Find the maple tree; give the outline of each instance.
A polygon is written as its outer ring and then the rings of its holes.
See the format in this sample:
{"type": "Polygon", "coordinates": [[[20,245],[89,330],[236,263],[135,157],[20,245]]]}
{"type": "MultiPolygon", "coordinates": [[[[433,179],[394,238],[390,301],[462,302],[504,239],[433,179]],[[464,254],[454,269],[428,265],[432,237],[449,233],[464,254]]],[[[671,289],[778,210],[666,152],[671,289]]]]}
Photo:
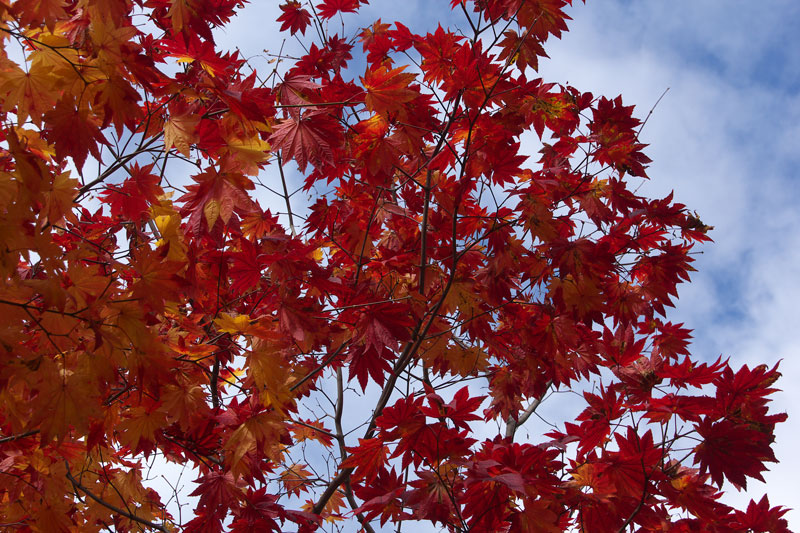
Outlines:
{"type": "Polygon", "coordinates": [[[632,105],[534,77],[548,38],[567,31],[566,0],[452,0],[465,29],[416,34],[404,24],[380,21],[343,37],[328,31],[367,2],[361,0],[286,1],[280,6],[279,29],[305,43],[302,57],[281,56],[270,75],[253,71],[239,54],[219,50],[213,36],[245,4],[242,0],[0,0],[0,114],[0,314],[0,526],[19,531],[309,531],[346,524],[373,532],[388,522],[425,521],[451,531],[788,531],[784,510],[763,499],[740,511],[720,502],[724,482],[741,489],[773,462],[774,427],[787,416],[767,411],[778,369],[693,360],[688,351],[690,331],[664,317],[680,282],[690,279],[692,245],[708,241],[708,226],[671,196],[652,200],[636,194],[648,164],[632,105]],[[183,519],[146,478],[151,458],[192,467],[196,505],[183,519]],[[527,421],[567,390],[582,404],[577,418],[520,439],[527,421]],[[306,217],[293,210],[287,176],[290,163],[298,168],[313,199],[306,217]],[[284,220],[258,203],[257,184],[277,190],[285,205],[284,220]]]}

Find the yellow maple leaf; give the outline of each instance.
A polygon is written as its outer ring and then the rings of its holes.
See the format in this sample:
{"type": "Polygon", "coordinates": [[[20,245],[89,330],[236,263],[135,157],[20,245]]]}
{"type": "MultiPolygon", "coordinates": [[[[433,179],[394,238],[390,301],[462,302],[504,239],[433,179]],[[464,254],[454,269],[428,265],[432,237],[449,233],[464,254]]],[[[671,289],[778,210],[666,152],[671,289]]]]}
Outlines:
{"type": "Polygon", "coordinates": [[[117,438],[122,444],[129,445],[133,450],[137,450],[142,440],[151,441],[155,440],[155,432],[160,429],[166,426],[167,418],[165,413],[156,409],[149,411],[144,407],[139,406],[133,408],[128,411],[129,417],[125,419],[117,425],[116,430],[117,438]]]}
{"type": "Polygon", "coordinates": [[[263,412],[248,419],[231,433],[223,446],[226,463],[230,465],[234,474],[247,472],[245,458],[246,454],[258,448],[267,458],[275,462],[279,461],[283,451],[279,444],[281,437],[286,431],[286,426],[276,411],[263,412]]]}
{"type": "MultiPolygon", "coordinates": [[[[324,518],[326,522],[331,522],[344,520],[339,511],[345,505],[344,500],[344,495],[340,488],[333,493],[320,514],[320,516],[324,518]]],[[[314,506],[314,501],[309,500],[301,507],[305,511],[310,512],[314,506]]]]}
{"type": "Polygon", "coordinates": [[[18,190],[18,183],[8,172],[0,172],[0,205],[5,208],[11,204],[17,196],[18,190]]]}
{"type": "Polygon", "coordinates": [[[422,357],[426,364],[436,372],[448,372],[466,377],[484,371],[489,366],[488,355],[484,350],[477,346],[469,346],[454,338],[449,340],[446,336],[440,336],[432,340],[429,345],[425,346],[422,357]]]}
{"type": "Polygon", "coordinates": [[[259,397],[264,406],[272,407],[278,412],[282,413],[286,407],[294,401],[294,394],[289,390],[290,368],[281,351],[270,347],[264,343],[256,341],[253,349],[248,355],[248,376],[260,390],[259,397]]]}
{"type": "Polygon", "coordinates": [[[31,65],[26,73],[19,65],[10,61],[4,61],[0,66],[0,105],[3,111],[12,112],[16,109],[18,123],[22,124],[28,117],[35,125],[40,125],[44,112],[52,108],[60,95],[59,89],[55,85],[50,69],[40,63],[31,65]]]}
{"type": "Polygon", "coordinates": [[[286,467],[286,470],[279,476],[288,494],[292,494],[297,496],[302,492],[306,492],[308,489],[310,481],[309,480],[313,474],[304,467],[306,466],[297,462],[286,467]]]}
{"type": "Polygon", "coordinates": [[[252,323],[251,319],[246,315],[240,315],[234,316],[227,313],[220,313],[220,317],[214,320],[214,322],[219,330],[219,331],[231,334],[231,335],[246,334],[250,328],[252,323]]]}
{"type": "Polygon", "coordinates": [[[266,162],[269,154],[270,145],[256,134],[251,136],[244,136],[234,135],[227,139],[227,149],[236,169],[247,175],[257,175],[259,171],[258,165],[266,162]]]}
{"type": "Polygon", "coordinates": [[[128,470],[116,470],[111,476],[114,482],[113,486],[124,501],[136,501],[145,499],[145,490],[142,484],[142,478],[141,471],[135,468],[128,470]]]}
{"type": "Polygon", "coordinates": [[[250,428],[247,424],[243,424],[234,431],[224,445],[226,463],[230,465],[232,470],[236,471],[239,464],[245,455],[250,452],[255,451],[256,447],[256,438],[250,428]]]}
{"type": "Polygon", "coordinates": [[[98,267],[95,265],[89,266],[76,262],[69,265],[68,275],[70,282],[66,292],[74,302],[75,309],[81,309],[87,306],[89,302],[93,302],[102,294],[106,294],[113,293],[114,279],[110,279],[102,275],[98,275],[98,267]]]}
{"type": "Polygon", "coordinates": [[[47,160],[51,160],[55,154],[55,149],[43,139],[40,133],[38,132],[22,128],[14,128],[21,146],[35,155],[47,160]]]}
{"type": "Polygon", "coordinates": [[[203,212],[208,226],[210,232],[220,215],[221,208],[221,204],[217,199],[212,198],[207,201],[203,208],[203,212]]]}
{"type": "Polygon", "coordinates": [[[560,294],[567,308],[583,316],[589,312],[597,310],[602,304],[602,296],[600,287],[589,276],[580,276],[576,278],[569,274],[563,278],[553,278],[548,286],[552,294],[560,294]]]}
{"type": "Polygon", "coordinates": [[[45,223],[56,224],[65,218],[76,223],[77,219],[72,211],[72,207],[77,193],[77,188],[79,184],[77,180],[69,178],[70,172],[66,171],[55,177],[50,191],[44,193],[45,207],[41,213],[45,216],[40,216],[38,223],[39,227],[43,227],[45,223]]]}
{"type": "Polygon", "coordinates": [[[151,212],[153,220],[161,237],[158,243],[159,246],[169,243],[169,247],[166,259],[173,261],[184,261],[187,259],[183,233],[181,229],[181,217],[173,207],[170,201],[165,198],[160,198],[160,205],[155,205],[151,206],[151,212]]]}
{"type": "Polygon", "coordinates": [[[70,509],[67,498],[63,498],[63,502],[50,499],[43,505],[38,507],[34,520],[34,526],[36,531],[41,531],[64,532],[74,531],[73,521],[69,519],[70,509]]]}
{"type": "Polygon", "coordinates": [[[192,420],[210,414],[210,410],[206,402],[206,391],[200,386],[187,383],[181,386],[171,385],[166,385],[161,394],[162,408],[167,414],[168,418],[175,420],[184,428],[189,428],[192,420]]]}
{"type": "Polygon", "coordinates": [[[34,279],[24,280],[20,283],[24,286],[32,288],[40,295],[45,305],[50,308],[54,308],[62,311],[66,308],[67,292],[62,285],[61,279],[54,277],[49,277],[45,279],[34,279]]]}
{"type": "Polygon", "coordinates": [[[191,8],[186,0],[170,0],[171,5],[170,5],[168,13],[172,23],[172,28],[175,34],[181,32],[184,28],[186,24],[191,17],[191,8]]]}
{"type": "Polygon", "coordinates": [[[62,362],[68,359],[69,354],[61,353],[57,362],[48,357],[40,357],[35,375],[41,398],[36,400],[33,405],[34,411],[32,422],[40,426],[43,441],[47,442],[53,439],[63,439],[72,429],[79,433],[87,430],[89,418],[100,416],[95,385],[85,373],[75,373],[62,367],[62,362]]]}
{"type": "Polygon", "coordinates": [[[94,52],[97,56],[98,66],[109,75],[113,75],[119,70],[120,66],[125,64],[125,54],[124,49],[137,33],[137,29],[129,24],[125,19],[114,19],[108,17],[93,18],[89,30],[89,35],[92,42],[94,52]]]}
{"type": "Polygon", "coordinates": [[[165,152],[174,147],[184,156],[190,157],[190,147],[197,139],[195,132],[200,120],[199,115],[186,113],[181,115],[172,115],[168,121],[164,124],[165,146],[165,152]]]}

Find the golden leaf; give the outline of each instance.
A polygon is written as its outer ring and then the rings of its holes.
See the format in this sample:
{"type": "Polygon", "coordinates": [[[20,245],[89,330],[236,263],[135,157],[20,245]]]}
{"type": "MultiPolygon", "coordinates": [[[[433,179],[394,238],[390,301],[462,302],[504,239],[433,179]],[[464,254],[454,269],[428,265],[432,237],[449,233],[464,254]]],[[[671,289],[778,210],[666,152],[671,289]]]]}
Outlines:
{"type": "Polygon", "coordinates": [[[197,139],[195,132],[200,120],[199,115],[187,114],[182,115],[172,115],[164,125],[165,145],[165,151],[169,151],[173,146],[180,153],[186,157],[190,157],[190,147],[197,139]]]}

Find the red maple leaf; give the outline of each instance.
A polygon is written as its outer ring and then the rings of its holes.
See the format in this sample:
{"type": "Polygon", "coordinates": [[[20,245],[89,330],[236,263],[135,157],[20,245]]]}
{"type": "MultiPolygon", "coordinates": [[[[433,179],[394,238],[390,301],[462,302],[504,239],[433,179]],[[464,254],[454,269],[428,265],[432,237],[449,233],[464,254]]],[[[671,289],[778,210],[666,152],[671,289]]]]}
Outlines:
{"type": "Polygon", "coordinates": [[[403,511],[403,502],[401,497],[405,491],[405,485],[402,478],[392,468],[391,472],[383,466],[376,476],[368,483],[355,483],[354,490],[356,494],[364,503],[353,512],[357,513],[364,513],[368,521],[380,514],[381,518],[380,522],[382,526],[390,519],[399,520],[411,518],[409,514],[403,511]]]}
{"type": "Polygon", "coordinates": [[[227,509],[233,506],[241,499],[242,495],[240,489],[242,482],[234,479],[233,475],[229,472],[212,472],[199,478],[195,481],[199,486],[189,495],[194,496],[199,496],[199,507],[215,511],[218,509],[227,509]]]}
{"type": "Polygon", "coordinates": [[[184,204],[181,210],[182,214],[189,214],[188,225],[195,233],[201,232],[202,222],[206,221],[206,226],[210,231],[217,221],[227,224],[235,211],[246,213],[251,212],[257,208],[255,204],[245,191],[254,188],[253,183],[246,177],[237,173],[221,172],[212,167],[191,177],[196,183],[187,187],[188,192],[177,200],[184,204]]]}
{"type": "Polygon", "coordinates": [[[304,35],[307,28],[311,21],[311,15],[306,9],[302,7],[300,2],[296,0],[291,0],[279,6],[284,13],[278,17],[277,21],[282,23],[279,31],[284,31],[288,28],[293,36],[298,30],[304,35]]]}
{"type": "Polygon", "coordinates": [[[53,141],[58,140],[56,144],[56,155],[60,158],[71,157],[80,172],[90,152],[95,159],[101,159],[99,144],[111,146],[100,130],[100,123],[83,111],[76,111],[75,106],[72,102],[62,99],[57,102],[55,108],[45,114],[44,118],[46,124],[45,135],[53,141]]]}
{"type": "Polygon", "coordinates": [[[777,462],[771,447],[772,437],[745,424],[738,424],[730,419],[714,422],[706,418],[695,427],[704,441],[695,448],[694,463],[700,465],[701,472],[709,472],[713,481],[721,487],[725,478],[737,487],[746,488],[748,476],[763,481],[761,473],[767,469],[763,462],[777,462]]]}
{"type": "Polygon", "coordinates": [[[130,176],[120,185],[110,185],[100,194],[110,206],[112,215],[120,217],[126,220],[132,220],[141,222],[149,218],[148,212],[150,205],[156,203],[159,195],[164,193],[159,185],[161,178],[152,173],[153,163],[140,168],[139,163],[135,163],[129,168],[130,176]]]}
{"type": "Polygon", "coordinates": [[[338,137],[338,125],[325,110],[306,110],[299,117],[286,119],[274,128],[269,140],[274,149],[280,149],[284,159],[293,159],[297,164],[300,170],[304,172],[309,162],[317,166],[333,165],[333,145],[338,137]]]}
{"type": "Polygon", "coordinates": [[[753,499],[749,502],[747,510],[744,512],[736,510],[734,514],[735,515],[733,527],[738,530],[747,531],[751,531],[754,533],[789,533],[788,522],[783,516],[790,510],[780,506],[770,508],[769,500],[766,493],[757,504],[753,499]]]}
{"type": "Polygon", "coordinates": [[[326,20],[334,17],[338,13],[347,13],[345,12],[356,13],[361,4],[360,0],[325,0],[316,6],[317,12],[321,18],[326,19],[326,20]]]}
{"type": "Polygon", "coordinates": [[[246,239],[241,239],[241,251],[233,255],[233,263],[229,270],[232,281],[230,288],[234,293],[241,294],[258,285],[261,278],[264,265],[263,257],[260,248],[246,239]]]}
{"type": "MultiPolygon", "coordinates": [[[[311,75],[292,74],[286,76],[282,82],[276,85],[274,90],[281,105],[296,106],[302,106],[308,104],[309,100],[303,94],[322,87],[320,84],[311,81],[311,75]]],[[[300,113],[301,109],[294,108],[295,113],[300,113]]]]}
{"type": "Polygon", "coordinates": [[[652,478],[659,470],[656,465],[662,458],[662,451],[655,446],[652,433],[649,429],[644,435],[640,436],[634,429],[629,427],[625,438],[620,434],[615,434],[618,451],[606,453],[607,474],[614,484],[618,493],[634,498],[641,498],[652,478]]]}
{"type": "Polygon", "coordinates": [[[286,515],[284,508],[277,503],[278,496],[266,493],[266,488],[262,487],[255,491],[249,491],[244,500],[244,504],[232,513],[236,518],[231,525],[231,533],[244,533],[254,531],[283,531],[276,519],[280,519],[281,523],[286,515]]]}
{"type": "Polygon", "coordinates": [[[348,450],[350,454],[348,458],[340,464],[340,468],[353,468],[355,469],[352,475],[353,481],[358,481],[363,479],[365,483],[371,483],[375,478],[383,465],[388,454],[388,449],[384,443],[382,438],[373,438],[369,439],[359,439],[359,445],[348,450]]]}

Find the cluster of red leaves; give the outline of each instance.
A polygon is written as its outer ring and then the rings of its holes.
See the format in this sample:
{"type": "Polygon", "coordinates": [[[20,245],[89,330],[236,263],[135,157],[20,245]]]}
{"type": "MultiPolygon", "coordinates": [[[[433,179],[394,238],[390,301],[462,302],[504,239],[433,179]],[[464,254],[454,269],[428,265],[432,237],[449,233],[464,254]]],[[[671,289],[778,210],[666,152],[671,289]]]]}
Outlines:
{"type": "Polygon", "coordinates": [[[10,3],[1,0],[0,127],[0,309],[0,513],[4,525],[24,531],[176,530],[214,532],[229,524],[232,531],[315,530],[326,520],[357,519],[367,532],[371,521],[426,520],[455,531],[707,531],[788,531],[783,510],[764,499],[741,512],[719,502],[724,481],[743,488],[773,460],[774,427],[786,417],[767,411],[778,369],[697,362],[688,357],[689,331],[663,317],[691,270],[691,246],[707,240],[707,227],[673,198],[647,199],[634,192],[648,165],[631,105],[526,77],[545,53],[545,40],[566,31],[565,0],[454,0],[473,30],[471,37],[440,27],[425,36],[379,20],[358,35],[367,65],[363,76],[348,76],[355,40],[326,35],[326,21],[358,11],[361,0],[326,0],[315,6],[291,0],[280,6],[281,30],[303,35],[313,21],[321,35],[271,89],[243,71],[243,59],[216,49],[212,30],[228,22],[240,0],[54,0],[10,3]],[[305,174],[306,189],[333,188],[316,199],[301,231],[287,231],[253,196],[257,177],[279,183],[290,160],[305,174]],[[196,468],[198,504],[184,525],[143,479],[143,460],[154,455],[196,468]],[[517,431],[552,391],[569,389],[602,377],[605,384],[583,394],[584,412],[535,442],[515,443],[517,431]],[[346,371],[354,389],[377,391],[356,443],[342,428],[346,371]],[[330,386],[338,388],[332,413],[303,418],[330,386]],[[539,160],[531,166],[519,140],[529,130],[542,140],[539,160]],[[309,446],[331,461],[328,470],[293,452],[309,446]],[[190,183],[180,182],[168,161],[192,163],[190,183]],[[496,421],[503,431],[479,440],[474,424],[496,421]],[[22,44],[25,58],[16,61],[6,51],[8,43],[22,44]],[[460,384],[467,380],[481,384],[485,397],[460,384]],[[100,164],[96,175],[86,170],[90,156],[100,164]]]}

